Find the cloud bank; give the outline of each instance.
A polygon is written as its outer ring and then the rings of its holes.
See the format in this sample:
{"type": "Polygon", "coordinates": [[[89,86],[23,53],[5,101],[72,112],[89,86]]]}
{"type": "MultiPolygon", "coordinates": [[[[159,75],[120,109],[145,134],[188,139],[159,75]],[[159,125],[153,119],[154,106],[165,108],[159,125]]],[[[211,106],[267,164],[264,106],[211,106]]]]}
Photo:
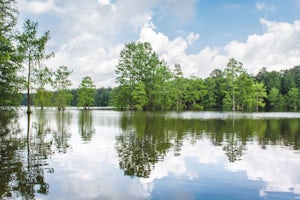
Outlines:
{"type": "MultiPolygon", "coordinates": [[[[194,17],[196,13],[195,8],[197,4],[197,0],[179,1],[167,1],[157,0],[151,1],[143,0],[139,1],[129,0],[118,1],[106,0],[88,0],[83,2],[79,0],[69,1],[48,0],[44,1],[28,0],[19,0],[19,7],[21,20],[27,17],[39,18],[43,28],[49,29],[52,34],[52,38],[49,44],[49,49],[55,52],[56,56],[48,62],[49,67],[56,68],[62,65],[66,65],[73,70],[72,79],[73,87],[77,88],[83,76],[91,76],[96,83],[97,87],[115,86],[115,77],[114,70],[118,62],[119,54],[125,43],[133,41],[145,41],[150,42],[161,58],[167,62],[171,69],[177,63],[182,65],[185,76],[195,75],[205,79],[215,68],[224,69],[229,58],[233,57],[243,63],[247,71],[256,74],[263,66],[270,70],[279,70],[293,67],[300,64],[300,20],[292,23],[271,21],[264,18],[258,19],[263,33],[249,35],[245,41],[229,41],[225,46],[208,46],[199,48],[191,53],[190,48],[195,49],[195,43],[201,39],[201,33],[191,31],[184,36],[171,37],[158,29],[154,19],[158,10],[172,14],[184,23],[194,17]]],[[[256,2],[256,8],[260,10],[265,9],[265,4],[256,2]]]]}

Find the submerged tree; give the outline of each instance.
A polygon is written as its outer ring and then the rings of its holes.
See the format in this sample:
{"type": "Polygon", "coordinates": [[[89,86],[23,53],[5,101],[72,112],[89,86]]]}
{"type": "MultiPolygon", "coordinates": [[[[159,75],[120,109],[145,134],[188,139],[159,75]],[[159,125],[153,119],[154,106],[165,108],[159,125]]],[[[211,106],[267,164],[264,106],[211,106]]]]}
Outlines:
{"type": "Polygon", "coordinates": [[[72,84],[70,80],[69,79],[70,74],[71,76],[72,71],[67,68],[69,67],[65,66],[60,66],[54,73],[54,80],[53,84],[55,89],[56,89],[55,102],[56,107],[57,105],[58,110],[64,110],[66,106],[70,105],[72,99],[72,95],[68,89],[72,84]]]}
{"type": "Polygon", "coordinates": [[[49,68],[45,67],[41,67],[35,71],[35,75],[36,77],[34,82],[36,83],[37,87],[37,89],[36,94],[34,98],[34,102],[35,106],[40,106],[42,110],[45,106],[50,106],[51,104],[52,93],[49,91],[47,91],[46,86],[51,84],[52,82],[52,77],[53,73],[49,68]]]}
{"type": "Polygon", "coordinates": [[[44,33],[41,37],[38,37],[38,24],[37,22],[33,22],[27,19],[24,23],[23,28],[23,32],[18,36],[19,44],[19,48],[18,46],[19,51],[21,54],[23,59],[27,66],[27,90],[28,100],[27,105],[28,103],[27,113],[29,114],[31,113],[30,104],[30,93],[32,78],[32,74],[36,68],[40,67],[42,64],[43,60],[50,58],[54,54],[45,54],[46,47],[47,43],[50,38],[50,32],[48,31],[44,33]]]}
{"type": "Polygon", "coordinates": [[[78,106],[83,106],[86,110],[89,106],[93,106],[94,104],[94,98],[96,91],[96,87],[94,83],[91,78],[92,77],[87,76],[83,78],[79,87],[78,96],[78,106]]]}

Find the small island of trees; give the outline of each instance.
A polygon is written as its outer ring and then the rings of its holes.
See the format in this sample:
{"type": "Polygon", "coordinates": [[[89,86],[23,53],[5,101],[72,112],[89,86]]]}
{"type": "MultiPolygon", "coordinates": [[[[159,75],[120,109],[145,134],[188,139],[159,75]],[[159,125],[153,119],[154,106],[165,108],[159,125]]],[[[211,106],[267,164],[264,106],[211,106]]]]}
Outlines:
{"type": "Polygon", "coordinates": [[[103,88],[97,89],[90,76],[85,76],[77,89],[72,89],[72,84],[70,78],[72,71],[66,66],[59,66],[55,71],[45,66],[44,61],[53,57],[54,53],[45,53],[47,43],[50,38],[50,32],[48,31],[38,38],[38,23],[26,20],[20,33],[16,31],[17,16],[18,12],[14,0],[1,0],[0,31],[0,106],[7,106],[28,105],[27,113],[31,113],[30,104],[42,108],[49,106],[54,106],[63,111],[68,106],[79,106],[87,109],[93,106],[112,106],[118,109],[145,110],[153,111],[160,110],[221,110],[244,111],[297,110],[300,105],[300,65],[280,71],[268,71],[264,67],[255,75],[249,74],[241,63],[234,58],[230,58],[224,70],[214,69],[207,78],[203,79],[196,76],[184,77],[181,64],[176,64],[172,71],[165,61],[160,59],[158,54],[153,50],[149,42],[132,42],[126,44],[120,53],[119,62],[115,69],[117,86],[113,88],[103,88]],[[26,75],[19,72],[24,69],[28,70],[26,75]],[[21,91],[27,90],[26,94],[21,91]],[[30,90],[34,91],[32,95],[30,90]]]}

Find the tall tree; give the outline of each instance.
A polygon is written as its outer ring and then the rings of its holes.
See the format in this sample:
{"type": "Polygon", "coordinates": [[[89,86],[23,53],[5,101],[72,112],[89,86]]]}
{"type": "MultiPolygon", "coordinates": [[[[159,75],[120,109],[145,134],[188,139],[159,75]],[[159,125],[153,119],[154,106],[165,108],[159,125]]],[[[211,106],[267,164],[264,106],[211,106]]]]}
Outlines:
{"type": "Polygon", "coordinates": [[[154,99],[154,103],[155,109],[162,110],[169,110],[172,104],[171,99],[172,94],[172,90],[170,82],[172,75],[170,69],[164,63],[164,65],[160,67],[157,71],[154,81],[153,93],[154,99]]]}
{"type": "Polygon", "coordinates": [[[17,20],[17,15],[18,13],[15,4],[15,0],[0,0],[0,95],[0,106],[13,105],[17,105],[20,99],[20,95],[18,93],[21,86],[22,80],[18,77],[17,73],[21,66],[21,60],[17,52],[15,42],[16,38],[15,28],[17,20]]]}
{"type": "Polygon", "coordinates": [[[224,71],[228,82],[228,89],[230,89],[226,92],[228,92],[227,97],[231,96],[232,110],[232,111],[236,111],[236,99],[237,90],[238,86],[237,79],[245,70],[243,69],[243,65],[242,63],[237,61],[233,58],[231,58],[227,64],[227,66],[224,71]]]}
{"type": "Polygon", "coordinates": [[[54,55],[53,53],[47,55],[45,52],[47,43],[50,38],[50,32],[48,31],[44,33],[41,37],[38,37],[38,23],[32,21],[28,19],[24,23],[23,27],[23,31],[18,37],[19,42],[19,46],[18,48],[21,54],[23,59],[27,66],[27,90],[28,100],[27,105],[28,103],[27,113],[29,114],[31,113],[30,104],[30,93],[32,78],[32,74],[35,68],[40,67],[45,59],[47,59],[54,55]]]}
{"type": "MultiPolygon", "coordinates": [[[[132,43],[126,44],[124,48],[120,54],[119,62],[115,71],[117,75],[118,90],[119,94],[115,96],[116,100],[114,101],[126,107],[133,108],[134,103],[133,98],[133,92],[137,84],[141,82],[145,85],[146,96],[148,100],[147,102],[146,109],[151,110],[155,110],[155,97],[157,93],[156,89],[159,89],[156,86],[156,82],[159,76],[160,69],[165,67],[164,62],[159,60],[157,53],[152,50],[150,43],[144,42],[145,43],[140,42],[136,43],[132,43]]],[[[121,105],[115,105],[119,107],[121,105]]]]}
{"type": "Polygon", "coordinates": [[[245,110],[246,108],[251,109],[254,103],[254,100],[252,95],[253,91],[253,87],[252,87],[254,83],[252,78],[249,75],[249,74],[244,71],[237,79],[237,85],[238,85],[237,89],[237,93],[236,98],[238,106],[237,106],[239,110],[245,110]]]}
{"type": "Polygon", "coordinates": [[[178,111],[182,109],[183,99],[184,85],[184,81],[182,69],[180,64],[175,64],[174,72],[175,88],[175,92],[176,110],[178,111]]]}
{"type": "Polygon", "coordinates": [[[69,67],[65,66],[61,66],[54,72],[54,76],[53,85],[56,90],[55,100],[55,105],[58,109],[59,110],[64,110],[66,106],[70,105],[72,99],[72,95],[69,90],[69,88],[72,84],[70,80],[69,79],[70,74],[71,76],[72,71],[67,68],[69,67]]]}
{"type": "Polygon", "coordinates": [[[86,110],[89,106],[93,106],[94,104],[94,98],[96,91],[96,87],[94,83],[91,78],[92,77],[87,76],[83,78],[79,87],[78,96],[78,106],[83,106],[86,110]]]}

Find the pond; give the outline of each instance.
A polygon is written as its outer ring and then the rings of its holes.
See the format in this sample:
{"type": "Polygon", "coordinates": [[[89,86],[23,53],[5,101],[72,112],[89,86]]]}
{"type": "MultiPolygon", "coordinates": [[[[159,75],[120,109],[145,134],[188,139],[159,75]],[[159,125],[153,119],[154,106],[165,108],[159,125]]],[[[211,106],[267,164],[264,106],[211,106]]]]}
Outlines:
{"type": "Polygon", "coordinates": [[[35,110],[31,116],[27,117],[25,107],[14,111],[0,111],[0,199],[146,199],[249,199],[300,199],[300,113],[243,113],[221,112],[122,112],[97,109],[86,111],[75,108],[69,108],[63,112],[59,112],[55,109],[35,110]]]}

